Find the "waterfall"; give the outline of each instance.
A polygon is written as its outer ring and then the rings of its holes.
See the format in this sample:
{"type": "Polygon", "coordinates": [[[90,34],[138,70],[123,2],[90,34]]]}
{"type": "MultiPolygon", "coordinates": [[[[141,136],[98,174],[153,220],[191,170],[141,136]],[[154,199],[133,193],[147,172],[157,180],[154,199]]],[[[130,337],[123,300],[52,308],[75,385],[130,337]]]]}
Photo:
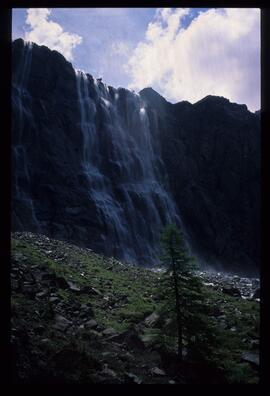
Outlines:
{"type": "Polygon", "coordinates": [[[12,149],[13,151],[13,166],[15,177],[14,176],[13,198],[18,200],[29,210],[29,217],[32,221],[33,230],[40,231],[40,227],[39,222],[36,216],[36,211],[32,197],[31,186],[31,178],[29,173],[28,164],[27,153],[24,136],[26,120],[28,119],[33,125],[34,119],[31,109],[31,97],[28,91],[28,84],[31,67],[32,53],[32,42],[24,42],[24,46],[20,60],[15,74],[13,77],[13,86],[14,94],[11,96],[16,110],[13,119],[15,120],[16,130],[16,140],[13,139],[12,149]],[[19,181],[24,180],[22,183],[19,181]]]}
{"type": "Polygon", "coordinates": [[[94,202],[99,218],[104,222],[104,232],[102,236],[105,252],[131,263],[153,264],[158,261],[160,233],[165,224],[170,223],[180,224],[180,219],[168,188],[163,179],[165,173],[164,166],[158,151],[153,149],[155,143],[150,130],[148,111],[139,95],[123,89],[115,89],[106,85],[81,71],[76,71],[77,94],[80,113],[80,129],[83,137],[82,160],[82,169],[88,182],[89,190],[89,198],[94,202]]]}

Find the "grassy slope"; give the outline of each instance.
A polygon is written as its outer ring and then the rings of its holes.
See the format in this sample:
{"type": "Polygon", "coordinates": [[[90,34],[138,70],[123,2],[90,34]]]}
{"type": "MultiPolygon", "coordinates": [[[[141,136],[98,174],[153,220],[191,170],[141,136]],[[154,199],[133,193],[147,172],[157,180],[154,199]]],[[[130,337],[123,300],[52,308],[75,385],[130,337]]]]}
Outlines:
{"type": "MultiPolygon", "coordinates": [[[[162,311],[163,302],[159,300],[157,292],[160,275],[145,269],[125,266],[114,260],[108,259],[93,252],[60,242],[51,240],[41,244],[34,238],[25,238],[19,239],[15,236],[12,240],[12,257],[18,262],[22,262],[27,272],[48,270],[72,282],[82,289],[85,285],[94,289],[94,293],[75,293],[69,289],[58,288],[55,292],[62,304],[68,305],[76,303],[80,305],[90,303],[93,310],[95,319],[102,328],[111,327],[120,332],[127,330],[132,324],[140,324],[146,316],[154,312],[162,311]]],[[[207,357],[210,363],[222,367],[228,382],[253,383],[258,381],[257,373],[248,364],[241,361],[241,353],[246,350],[247,339],[258,338],[259,314],[258,303],[231,297],[205,286],[205,298],[210,306],[218,306],[223,312],[229,325],[236,328],[235,332],[218,327],[218,346],[214,356],[207,357]],[[235,314],[236,310],[241,312],[240,316],[235,314]]],[[[26,336],[30,341],[29,348],[36,351],[46,363],[48,351],[44,351],[43,341],[49,338],[50,342],[47,348],[50,356],[61,349],[73,336],[61,336],[52,330],[54,321],[54,306],[46,299],[29,298],[25,293],[13,291],[12,296],[13,326],[17,331],[22,329],[18,337],[26,336]],[[44,329],[39,332],[35,329],[40,323],[44,329]]],[[[164,327],[156,328],[141,327],[142,338],[147,345],[160,344],[164,341],[164,327]]],[[[17,363],[23,365],[22,375],[27,372],[27,358],[25,363],[17,363]]],[[[95,350],[95,359],[98,359],[98,350],[95,350]]],[[[138,365],[138,355],[134,359],[138,365]]],[[[23,361],[23,356],[17,358],[23,361]]],[[[119,368],[115,365],[116,373],[119,368]]],[[[97,378],[92,382],[98,382],[97,378]]]]}

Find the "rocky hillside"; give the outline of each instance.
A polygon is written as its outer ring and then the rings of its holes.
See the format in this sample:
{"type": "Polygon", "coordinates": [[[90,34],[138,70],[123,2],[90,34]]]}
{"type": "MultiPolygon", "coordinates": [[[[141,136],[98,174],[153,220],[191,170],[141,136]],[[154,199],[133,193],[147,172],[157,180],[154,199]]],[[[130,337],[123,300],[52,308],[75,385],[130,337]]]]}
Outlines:
{"type": "Polygon", "coordinates": [[[20,232],[12,234],[11,271],[12,296],[11,301],[12,316],[11,333],[13,372],[13,380],[18,383],[65,383],[176,384],[199,383],[257,383],[259,362],[259,288],[258,279],[251,279],[217,273],[197,273],[204,283],[203,297],[211,312],[207,319],[212,326],[215,340],[206,350],[202,344],[203,354],[196,358],[192,357],[186,345],[184,363],[178,364],[176,358],[176,340],[171,321],[163,307],[163,302],[159,290],[162,273],[126,265],[114,259],[99,255],[89,249],[82,248],[40,235],[20,232]]]}
{"type": "Polygon", "coordinates": [[[260,217],[260,117],[248,111],[245,105],[232,104],[225,98],[209,96],[193,105],[185,101],[172,105],[149,87],[137,95],[125,89],[109,87],[88,74],[76,73],[73,67],[62,55],[43,46],[27,45],[20,39],[13,42],[12,57],[12,227],[14,231],[33,231],[91,248],[98,252],[127,261],[147,265],[153,264],[157,255],[160,230],[167,222],[181,223],[192,251],[207,264],[244,274],[257,275],[259,267],[260,248],[259,244],[260,217]]]}

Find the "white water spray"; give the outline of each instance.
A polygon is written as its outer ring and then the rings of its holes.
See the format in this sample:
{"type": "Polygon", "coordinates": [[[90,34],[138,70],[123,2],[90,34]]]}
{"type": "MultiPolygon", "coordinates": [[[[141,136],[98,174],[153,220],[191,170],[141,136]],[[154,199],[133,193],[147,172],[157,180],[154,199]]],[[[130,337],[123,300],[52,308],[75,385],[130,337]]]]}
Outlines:
{"type": "Polygon", "coordinates": [[[162,185],[160,170],[156,167],[157,159],[161,167],[163,166],[159,153],[154,150],[147,111],[142,100],[139,95],[126,90],[109,88],[100,81],[96,81],[82,71],[76,71],[78,100],[81,118],[80,125],[83,137],[83,157],[82,166],[89,183],[89,197],[95,204],[98,215],[103,219],[105,231],[103,237],[106,254],[114,255],[129,262],[142,262],[146,265],[158,261],[160,232],[166,223],[180,223],[180,219],[173,201],[170,196],[167,186],[162,185]],[[107,166],[114,179],[108,179],[107,166]],[[102,120],[101,126],[97,121],[97,117],[102,120]],[[93,89],[97,95],[92,95],[93,89]],[[125,93],[125,99],[120,100],[125,93]]]}

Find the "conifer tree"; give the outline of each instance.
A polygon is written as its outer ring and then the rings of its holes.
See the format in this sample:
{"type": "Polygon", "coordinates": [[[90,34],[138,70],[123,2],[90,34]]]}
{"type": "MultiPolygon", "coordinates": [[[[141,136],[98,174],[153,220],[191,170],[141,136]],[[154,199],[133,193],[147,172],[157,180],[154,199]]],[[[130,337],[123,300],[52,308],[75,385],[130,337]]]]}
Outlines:
{"type": "Polygon", "coordinates": [[[161,239],[163,250],[163,254],[162,261],[166,266],[172,282],[172,286],[174,297],[176,318],[177,324],[178,356],[179,360],[182,360],[183,350],[183,314],[182,309],[183,301],[181,301],[181,281],[188,277],[193,267],[193,259],[189,255],[184,240],[182,232],[173,224],[168,224],[164,230],[161,239]]]}
{"type": "Polygon", "coordinates": [[[161,237],[162,250],[163,254],[161,258],[163,264],[167,269],[160,283],[161,292],[166,308],[166,313],[173,312],[176,319],[177,339],[177,355],[180,362],[183,358],[183,340],[188,347],[188,352],[191,356],[200,358],[207,357],[212,354],[211,350],[215,343],[215,339],[214,328],[210,319],[212,308],[206,304],[201,279],[196,275],[195,271],[196,267],[194,258],[190,256],[184,238],[182,231],[174,224],[170,224],[165,227],[161,237]]]}

